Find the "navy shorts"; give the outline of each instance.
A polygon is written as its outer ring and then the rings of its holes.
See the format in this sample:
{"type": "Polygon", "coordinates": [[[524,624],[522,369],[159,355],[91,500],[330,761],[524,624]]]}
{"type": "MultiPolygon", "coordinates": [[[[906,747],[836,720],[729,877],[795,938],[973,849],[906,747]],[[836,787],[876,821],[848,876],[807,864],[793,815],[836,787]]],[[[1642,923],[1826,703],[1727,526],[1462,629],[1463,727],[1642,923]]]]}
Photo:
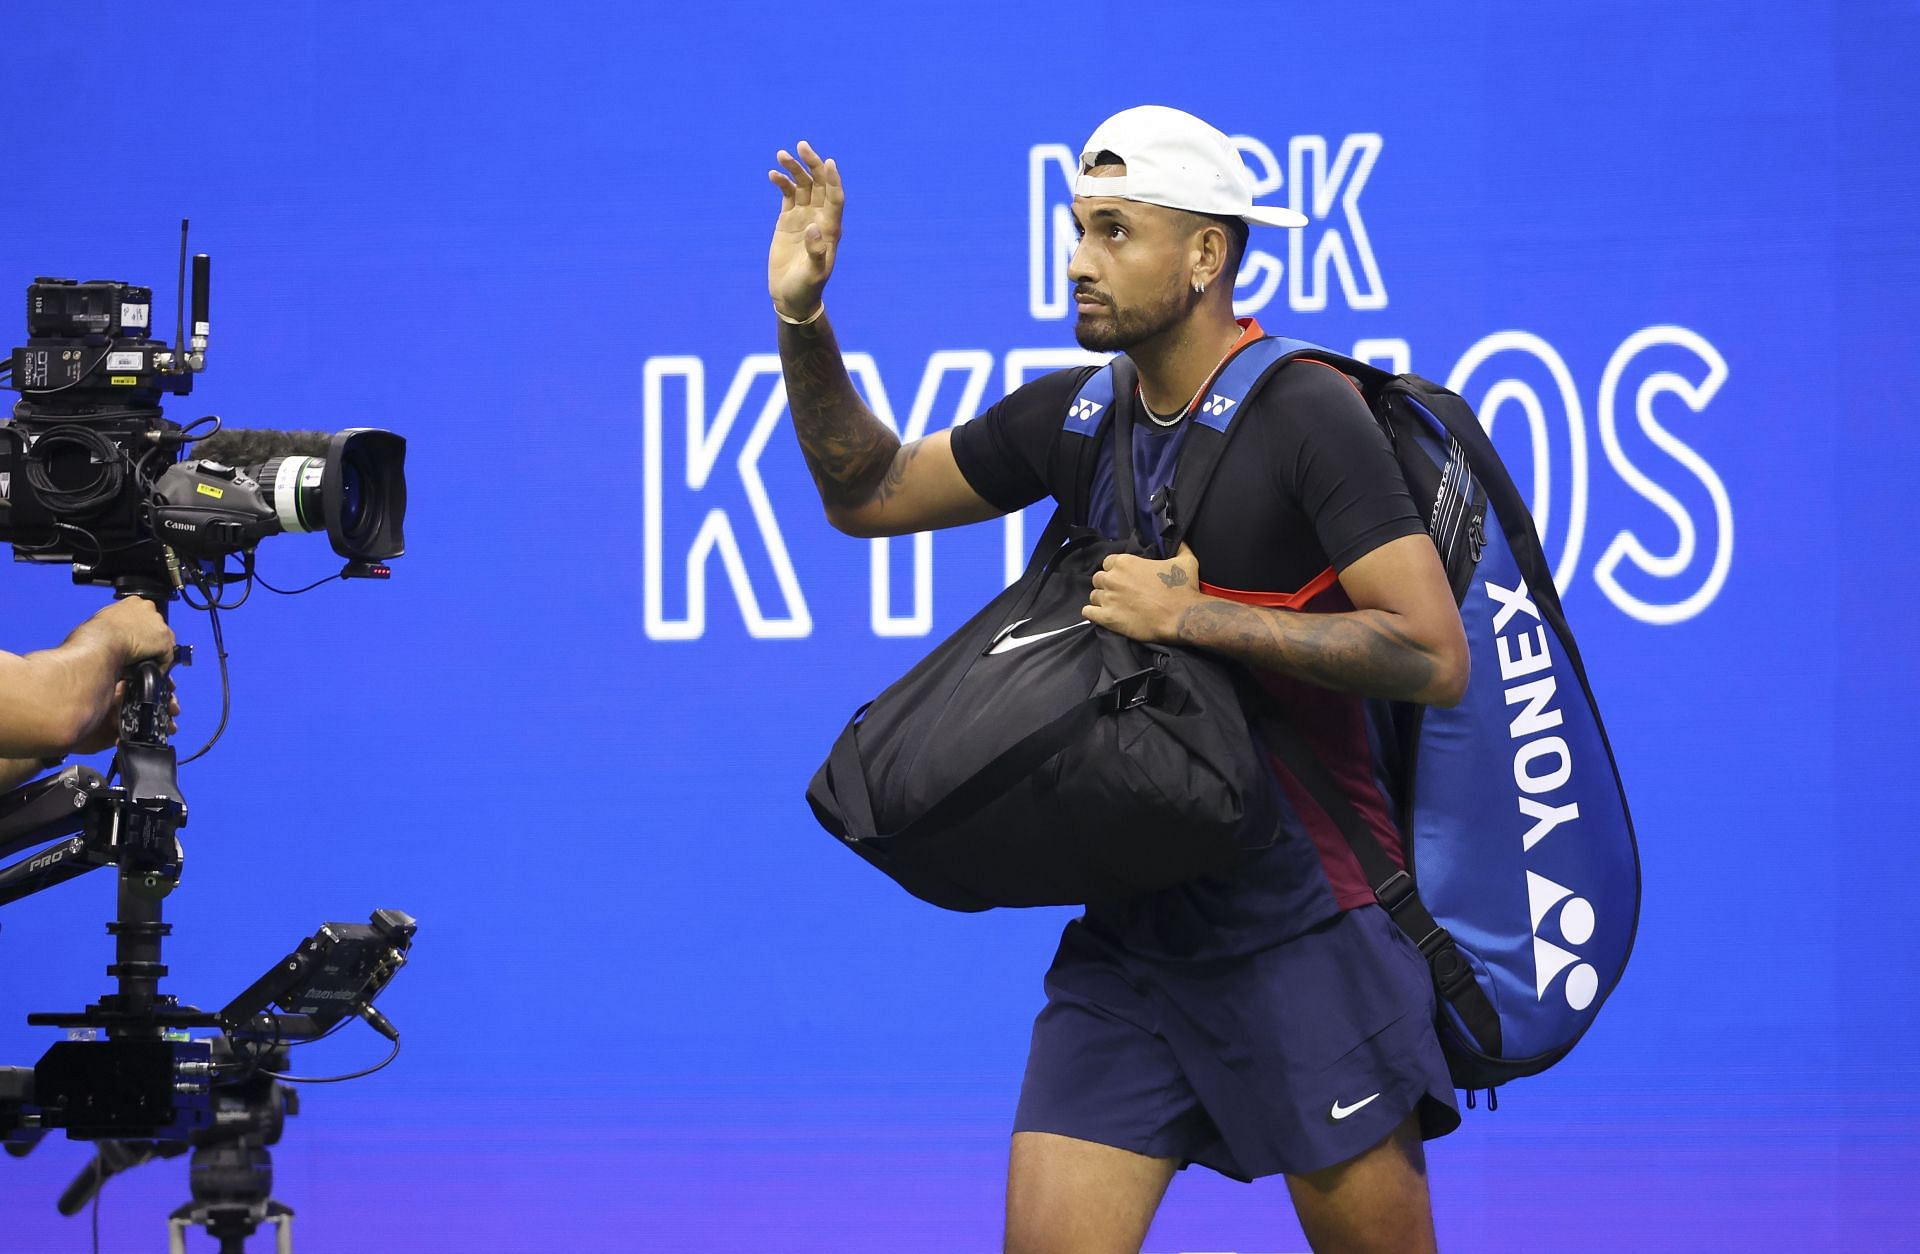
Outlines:
{"type": "Polygon", "coordinates": [[[1078,920],[1069,924],[1044,983],[1048,1001],[1035,1023],[1014,1129],[1058,1134],[1205,1166],[1240,1181],[1277,1173],[1302,1174],[1343,1162],[1374,1146],[1416,1110],[1424,1138],[1443,1136],[1460,1124],[1453,1088],[1433,1025],[1434,997],[1425,960],[1383,911],[1371,906],[1349,910],[1277,946],[1243,957],[1183,963],[1143,960],[1104,941],[1078,920]]]}

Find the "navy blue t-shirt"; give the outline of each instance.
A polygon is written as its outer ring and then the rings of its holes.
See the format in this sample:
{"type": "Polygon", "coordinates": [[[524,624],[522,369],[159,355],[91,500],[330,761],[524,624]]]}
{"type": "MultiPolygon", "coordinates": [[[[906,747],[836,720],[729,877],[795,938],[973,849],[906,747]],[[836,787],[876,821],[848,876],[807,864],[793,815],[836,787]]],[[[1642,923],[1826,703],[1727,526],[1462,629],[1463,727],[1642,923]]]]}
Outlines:
{"type": "MultiPolygon", "coordinates": [[[[1351,610],[1333,575],[1384,543],[1425,530],[1388,442],[1352,383],[1334,368],[1302,359],[1283,366],[1250,401],[1187,535],[1199,562],[1203,592],[1305,613],[1351,610]]],[[[1287,821],[1275,843],[1228,872],[1116,904],[1088,908],[1087,924],[1116,943],[1146,956],[1197,959],[1246,953],[1278,943],[1345,909],[1375,900],[1343,836],[1278,762],[1273,763],[1287,821]]],[[[1062,432],[1067,409],[1095,367],[1049,373],[1017,390],[951,436],[955,462],[976,493],[1008,512],[1051,495],[1072,510],[1082,483],[1090,483],[1082,519],[1108,536],[1119,536],[1109,441],[1062,432]]],[[[1369,701],[1278,675],[1255,673],[1279,713],[1294,722],[1364,819],[1394,848],[1399,847],[1387,753],[1369,701]]],[[[1157,428],[1135,395],[1115,399],[1133,407],[1133,456],[1140,535],[1154,536],[1150,500],[1172,477],[1191,414],[1173,428],[1157,428]]],[[[1236,349],[1258,336],[1252,327],[1236,349]]]]}

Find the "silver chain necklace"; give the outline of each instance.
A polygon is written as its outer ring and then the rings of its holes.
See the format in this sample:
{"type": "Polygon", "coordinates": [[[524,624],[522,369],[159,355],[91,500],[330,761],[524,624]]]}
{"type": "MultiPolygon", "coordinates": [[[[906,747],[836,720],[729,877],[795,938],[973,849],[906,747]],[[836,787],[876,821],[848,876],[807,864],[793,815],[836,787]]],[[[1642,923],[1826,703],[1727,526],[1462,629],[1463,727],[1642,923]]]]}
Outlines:
{"type": "Polygon", "coordinates": [[[1163,417],[1152,410],[1142,395],[1141,404],[1143,410],[1152,423],[1161,428],[1170,428],[1182,421],[1186,413],[1184,409],[1169,417],[1163,417]]]}
{"type": "Polygon", "coordinates": [[[1155,425],[1162,428],[1171,428],[1184,419],[1198,401],[1209,385],[1218,374],[1227,357],[1232,355],[1235,345],[1230,347],[1203,382],[1200,388],[1183,408],[1170,417],[1163,417],[1153,411],[1145,400],[1143,390],[1138,393],[1142,410],[1155,425]]]}

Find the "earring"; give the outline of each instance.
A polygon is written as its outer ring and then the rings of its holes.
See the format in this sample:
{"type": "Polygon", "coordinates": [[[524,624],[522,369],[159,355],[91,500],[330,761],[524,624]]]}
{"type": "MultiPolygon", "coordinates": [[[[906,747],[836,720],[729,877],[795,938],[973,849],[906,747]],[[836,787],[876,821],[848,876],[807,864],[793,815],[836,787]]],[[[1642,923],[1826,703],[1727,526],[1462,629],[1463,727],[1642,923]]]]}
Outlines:
{"type": "Polygon", "coordinates": [[[1197,282],[1193,284],[1193,290],[1195,294],[1204,294],[1205,290],[1205,282],[1197,282]]]}

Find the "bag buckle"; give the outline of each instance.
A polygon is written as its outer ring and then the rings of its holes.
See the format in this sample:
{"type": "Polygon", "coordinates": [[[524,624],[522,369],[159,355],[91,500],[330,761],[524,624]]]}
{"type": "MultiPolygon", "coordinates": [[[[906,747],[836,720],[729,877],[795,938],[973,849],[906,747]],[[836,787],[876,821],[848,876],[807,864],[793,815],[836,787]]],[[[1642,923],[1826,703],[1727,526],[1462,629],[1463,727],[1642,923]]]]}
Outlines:
{"type": "MultiPolygon", "coordinates": [[[[1391,916],[1397,915],[1401,907],[1415,892],[1414,879],[1403,869],[1397,871],[1374,890],[1377,901],[1391,916]]],[[[1425,952],[1425,941],[1421,947],[1425,952]]]]}
{"type": "Polygon", "coordinates": [[[1451,936],[1443,929],[1437,928],[1426,940],[1438,939],[1432,952],[1427,950],[1427,941],[1421,943],[1422,952],[1427,955],[1431,974],[1437,989],[1444,998],[1451,1002],[1467,985],[1473,984],[1475,979],[1471,966],[1453,944],[1451,936]]]}
{"type": "Polygon", "coordinates": [[[1157,668],[1149,668],[1116,680],[1107,693],[1109,713],[1117,713],[1144,705],[1159,704],[1164,692],[1165,674],[1157,668]]]}

